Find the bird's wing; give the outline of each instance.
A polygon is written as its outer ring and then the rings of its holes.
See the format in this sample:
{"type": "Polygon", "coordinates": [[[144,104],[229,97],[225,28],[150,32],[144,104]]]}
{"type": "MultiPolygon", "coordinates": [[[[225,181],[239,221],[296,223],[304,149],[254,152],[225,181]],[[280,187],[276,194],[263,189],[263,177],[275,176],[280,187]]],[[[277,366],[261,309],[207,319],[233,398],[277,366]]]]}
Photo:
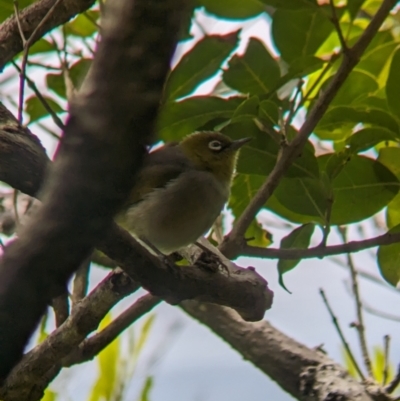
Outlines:
{"type": "Polygon", "coordinates": [[[130,206],[141,201],[145,196],[147,194],[158,188],[163,188],[172,180],[177,178],[188,169],[194,169],[190,162],[182,152],[178,146],[165,146],[147,155],[142,169],[139,173],[136,183],[131,193],[127,203],[130,206]]]}

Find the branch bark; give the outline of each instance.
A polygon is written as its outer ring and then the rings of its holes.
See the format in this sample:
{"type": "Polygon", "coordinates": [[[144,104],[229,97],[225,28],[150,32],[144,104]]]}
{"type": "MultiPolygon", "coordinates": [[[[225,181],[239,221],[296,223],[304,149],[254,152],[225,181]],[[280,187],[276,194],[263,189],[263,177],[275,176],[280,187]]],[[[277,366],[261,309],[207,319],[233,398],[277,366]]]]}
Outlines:
{"type": "MultiPolygon", "coordinates": [[[[63,0],[63,2],[57,6],[52,15],[40,28],[32,39],[32,44],[48,32],[56,27],[65,23],[76,15],[85,11],[91,7],[96,2],[93,0],[63,0]]],[[[5,64],[12,60],[17,54],[23,50],[23,45],[18,26],[17,17],[13,16],[4,21],[0,26],[0,71],[4,68],[5,64]]],[[[19,14],[19,18],[24,36],[29,38],[54,4],[56,0],[41,0],[22,10],[19,14]]]]}
{"type": "Polygon", "coordinates": [[[179,29],[181,16],[185,9],[185,1],[178,2],[170,0],[165,2],[137,0],[134,4],[130,1],[117,1],[109,3],[104,22],[103,38],[93,63],[90,77],[73,103],[62,143],[51,175],[43,195],[43,206],[29,224],[20,233],[19,239],[6,248],[0,267],[0,358],[0,378],[4,379],[22,355],[23,349],[45,308],[84,258],[89,255],[94,245],[108,228],[113,216],[127,196],[134,183],[135,173],[140,168],[145,146],[150,140],[164,83],[179,29]]]}
{"type": "Polygon", "coordinates": [[[50,381],[58,374],[62,367],[62,359],[75,350],[88,334],[96,329],[103,318],[114,305],[126,296],[137,290],[140,286],[135,283],[124,273],[118,270],[111,273],[84,299],[77,305],[74,311],[63,324],[48,336],[42,343],[26,354],[17,366],[11,372],[0,389],[0,399],[6,401],[36,401],[42,398],[45,389],[50,381]]]}
{"type": "Polygon", "coordinates": [[[373,385],[359,383],[354,379],[341,367],[319,350],[310,349],[292,339],[276,329],[266,321],[262,321],[254,323],[245,322],[227,308],[209,304],[204,304],[194,301],[185,301],[181,306],[188,314],[207,326],[216,334],[272,379],[277,382],[279,386],[300,401],[337,401],[383,401],[392,399],[385,391],[373,385]]]}

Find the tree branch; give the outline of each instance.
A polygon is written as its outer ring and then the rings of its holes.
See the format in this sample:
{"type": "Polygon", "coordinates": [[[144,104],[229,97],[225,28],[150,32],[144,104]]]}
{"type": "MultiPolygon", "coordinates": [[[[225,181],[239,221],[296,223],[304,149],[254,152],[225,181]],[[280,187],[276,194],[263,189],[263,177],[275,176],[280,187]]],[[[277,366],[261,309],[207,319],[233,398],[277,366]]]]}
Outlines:
{"type": "Polygon", "coordinates": [[[383,245],[388,245],[400,242],[400,233],[392,233],[388,232],[384,234],[370,239],[355,241],[351,241],[344,244],[322,247],[318,246],[307,249],[287,249],[267,248],[257,247],[245,245],[239,254],[243,256],[259,257],[269,259],[298,259],[321,258],[333,255],[358,252],[370,248],[383,245]]]}
{"type": "Polygon", "coordinates": [[[132,305],[111,322],[105,329],[80,343],[78,347],[62,360],[62,366],[67,367],[88,361],[93,359],[125,330],[141,317],[152,309],[161,302],[161,299],[150,294],[146,294],[140,298],[132,305]]]}
{"type": "MultiPolygon", "coordinates": [[[[95,0],[63,0],[62,4],[57,5],[54,13],[36,30],[41,22],[55,3],[55,0],[41,0],[24,9],[18,13],[20,22],[22,35],[26,38],[32,37],[32,44],[48,32],[56,27],[65,23],[76,15],[88,9],[94,4],[95,0]],[[31,35],[37,30],[33,38],[31,35]]],[[[23,45],[18,25],[18,19],[15,15],[4,21],[0,26],[0,71],[4,68],[5,64],[15,57],[19,52],[23,50],[23,45]]]]}
{"type": "Polygon", "coordinates": [[[185,1],[129,1],[107,2],[102,38],[88,78],[81,89],[80,94],[71,105],[71,113],[52,173],[43,196],[43,206],[28,225],[20,232],[19,239],[6,248],[0,266],[0,358],[0,378],[5,378],[11,369],[22,356],[23,348],[50,300],[54,297],[83,259],[90,254],[93,246],[107,229],[113,217],[133,187],[135,175],[141,165],[145,144],[150,141],[169,64],[180,26],[180,18],[185,9],[185,1]]]}
{"type": "Polygon", "coordinates": [[[83,299],[64,323],[47,337],[43,342],[27,353],[16,367],[11,372],[0,389],[0,399],[7,401],[36,401],[42,398],[44,390],[52,379],[58,374],[61,368],[61,359],[69,354],[85,339],[88,334],[96,329],[101,321],[111,308],[122,299],[138,289],[139,285],[135,283],[125,274],[118,269],[107,276],[87,297],[83,299]]]}
{"type": "Polygon", "coordinates": [[[297,136],[293,139],[289,145],[282,149],[281,153],[273,169],[265,182],[248,205],[242,214],[237,220],[232,230],[225,239],[220,248],[223,253],[230,259],[239,255],[244,244],[244,235],[248,227],[262,207],[263,207],[278,185],[284,174],[296,158],[300,155],[303,148],[312,132],[326,111],[329,105],[353,69],[359,61],[363,53],[371,41],[389,13],[398,0],[384,0],[381,6],[360,38],[353,47],[348,49],[343,56],[343,60],[337,72],[327,87],[318,99],[308,115],[297,136]]]}
{"type": "Polygon", "coordinates": [[[391,399],[385,394],[380,392],[379,398],[370,396],[363,385],[350,376],[342,367],[329,358],[322,352],[308,348],[277,330],[266,321],[251,323],[243,321],[233,312],[225,308],[209,304],[204,304],[194,301],[186,301],[182,303],[182,307],[188,314],[207,326],[236,350],[246,359],[279,384],[279,386],[300,401],[325,401],[329,400],[352,401],[369,401],[378,400],[382,401],[391,399]]]}

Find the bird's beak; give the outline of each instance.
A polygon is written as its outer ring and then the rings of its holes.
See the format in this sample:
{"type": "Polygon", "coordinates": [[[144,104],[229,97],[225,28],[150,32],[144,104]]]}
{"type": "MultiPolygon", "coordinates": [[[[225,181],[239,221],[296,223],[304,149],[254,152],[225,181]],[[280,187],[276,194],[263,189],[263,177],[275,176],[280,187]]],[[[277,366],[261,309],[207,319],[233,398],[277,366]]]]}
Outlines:
{"type": "Polygon", "coordinates": [[[236,150],[240,148],[247,143],[253,139],[250,137],[246,137],[248,138],[244,138],[237,140],[233,141],[231,145],[230,144],[230,148],[236,150]]]}

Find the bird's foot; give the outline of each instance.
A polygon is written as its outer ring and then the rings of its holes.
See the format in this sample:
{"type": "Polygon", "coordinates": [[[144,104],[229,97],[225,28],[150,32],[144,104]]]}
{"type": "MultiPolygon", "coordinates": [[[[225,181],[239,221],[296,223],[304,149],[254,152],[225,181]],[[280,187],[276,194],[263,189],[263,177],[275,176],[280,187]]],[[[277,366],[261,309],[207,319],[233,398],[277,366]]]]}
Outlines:
{"type": "Polygon", "coordinates": [[[220,267],[224,269],[228,274],[229,276],[229,271],[227,267],[222,261],[219,256],[215,254],[209,250],[203,250],[203,251],[193,265],[199,268],[208,272],[214,273],[218,272],[218,271],[220,267]]]}

